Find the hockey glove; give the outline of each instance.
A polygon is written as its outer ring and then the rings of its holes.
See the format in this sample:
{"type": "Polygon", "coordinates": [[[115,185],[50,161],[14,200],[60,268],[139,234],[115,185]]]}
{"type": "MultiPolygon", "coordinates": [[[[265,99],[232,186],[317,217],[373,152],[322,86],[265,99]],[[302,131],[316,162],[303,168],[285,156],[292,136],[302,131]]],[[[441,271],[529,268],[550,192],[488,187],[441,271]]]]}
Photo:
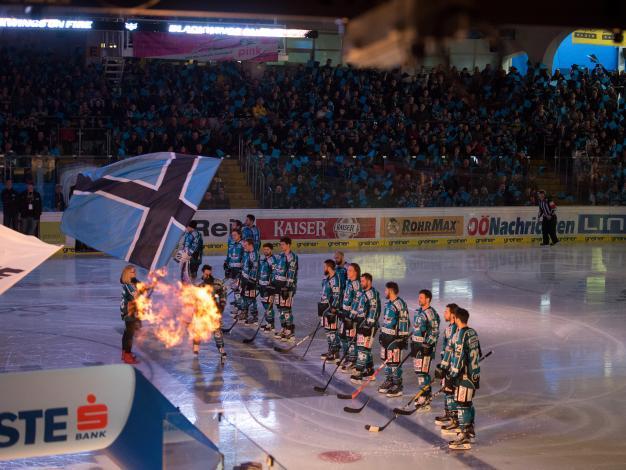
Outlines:
{"type": "Polygon", "coordinates": [[[441,364],[439,364],[436,366],[435,373],[435,379],[444,379],[446,371],[442,368],[441,364]]]}
{"type": "Polygon", "coordinates": [[[454,388],[453,380],[450,376],[446,375],[444,378],[442,386],[443,393],[450,394],[454,392],[454,388]]]}
{"type": "Polygon", "coordinates": [[[421,351],[423,356],[430,356],[432,355],[433,347],[425,343],[422,343],[421,351]]]}

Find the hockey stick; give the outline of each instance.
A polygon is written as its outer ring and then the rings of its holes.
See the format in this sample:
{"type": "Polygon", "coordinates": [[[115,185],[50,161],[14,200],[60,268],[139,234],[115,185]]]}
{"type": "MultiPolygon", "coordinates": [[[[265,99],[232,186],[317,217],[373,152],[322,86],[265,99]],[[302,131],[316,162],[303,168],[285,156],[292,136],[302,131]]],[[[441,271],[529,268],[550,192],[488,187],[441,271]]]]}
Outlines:
{"type": "MultiPolygon", "coordinates": [[[[335,375],[338,370],[348,355],[350,351],[350,347],[356,343],[357,336],[350,342],[346,351],[341,358],[332,374],[324,387],[314,386],[314,390],[318,392],[323,393],[326,391],[335,375]]],[[[326,358],[324,361],[324,366],[326,363],[326,358]]]]}
{"type": "MultiPolygon", "coordinates": [[[[350,342],[347,349],[346,353],[340,360],[338,364],[338,368],[342,363],[350,349],[356,342],[357,338],[357,334],[350,342]]],[[[325,372],[325,370],[327,362],[327,355],[324,359],[322,366],[322,376],[325,372]]],[[[366,319],[362,319],[358,326],[357,324],[357,330],[365,320],[366,319]]]]}
{"type": "MultiPolygon", "coordinates": [[[[310,348],[315,337],[315,335],[318,329],[316,329],[316,332],[312,335],[311,336],[309,343],[304,353],[301,357],[301,359],[304,359],[310,348]]],[[[320,324],[321,326],[321,322],[317,322],[320,324]]],[[[324,312],[325,313],[328,309],[324,312]]],[[[323,317],[323,314],[322,315],[323,317]]]]}
{"type": "Polygon", "coordinates": [[[338,399],[355,399],[366,387],[370,382],[374,381],[379,372],[387,365],[388,360],[385,360],[376,370],[373,374],[368,377],[368,379],[351,394],[346,394],[338,393],[337,396],[338,399]]]}
{"type": "MultiPolygon", "coordinates": [[[[337,398],[342,399],[352,399],[356,398],[369,383],[374,380],[379,372],[386,366],[389,359],[386,359],[377,369],[370,377],[368,377],[367,381],[359,387],[351,394],[337,394],[337,398]]],[[[399,366],[402,366],[407,359],[413,356],[407,355],[401,362],[399,366]]],[[[397,341],[396,339],[390,343],[390,345],[397,341]]],[[[350,410],[354,410],[356,409],[350,408],[350,410]]],[[[349,411],[345,410],[349,412],[355,412],[353,411],[349,411]]],[[[350,407],[346,407],[344,408],[348,408],[350,407]]]]}
{"type": "Polygon", "coordinates": [[[277,346],[274,346],[274,350],[277,352],[282,353],[286,353],[292,350],[304,342],[312,336],[315,336],[321,325],[322,324],[318,324],[315,330],[311,333],[307,335],[293,345],[286,348],[281,348],[277,346]]]}
{"type": "MultiPolygon", "coordinates": [[[[401,415],[408,416],[414,414],[417,410],[417,408],[413,408],[412,410],[406,410],[405,408],[411,405],[418,397],[416,394],[403,408],[393,408],[393,412],[401,415]]],[[[441,388],[431,396],[431,400],[443,393],[443,388],[441,388]]],[[[479,363],[491,355],[493,352],[492,350],[483,356],[479,358],[479,363]]]]}
{"type": "MultiPolygon", "coordinates": [[[[384,431],[390,424],[398,418],[399,414],[395,412],[394,408],[394,413],[390,419],[382,426],[376,426],[368,424],[365,425],[365,429],[369,431],[375,433],[384,431]]],[[[424,385],[420,390],[411,400],[411,403],[425,392],[431,385],[424,385]]]]}
{"type": "Polygon", "coordinates": [[[273,306],[273,296],[272,299],[269,304],[268,308],[266,310],[262,320],[260,321],[258,326],[254,334],[251,338],[247,338],[243,340],[244,345],[245,344],[249,344],[253,342],[257,336],[260,330],[267,321],[267,316],[268,312],[272,310],[273,306]]]}
{"type": "MultiPolygon", "coordinates": [[[[351,394],[340,394],[342,393],[337,394],[337,398],[342,399],[355,399],[365,388],[370,382],[374,380],[379,372],[387,365],[388,359],[380,365],[374,373],[367,380],[367,381],[351,394]]],[[[401,361],[399,366],[400,368],[409,357],[414,357],[409,354],[401,361]]],[[[347,412],[353,412],[352,410],[347,412]]]]}
{"type": "Polygon", "coordinates": [[[370,397],[368,397],[364,404],[360,407],[359,408],[355,408],[349,407],[347,406],[343,408],[345,412],[352,413],[360,413],[369,403],[371,399],[371,395],[370,397]]]}
{"type": "Polygon", "coordinates": [[[222,329],[222,332],[226,334],[227,334],[236,326],[239,321],[239,317],[237,317],[234,322],[231,326],[225,329],[222,329]]]}
{"type": "Polygon", "coordinates": [[[310,348],[318,330],[319,330],[319,325],[311,336],[310,340],[304,353],[301,357],[301,359],[304,359],[310,348]]]}

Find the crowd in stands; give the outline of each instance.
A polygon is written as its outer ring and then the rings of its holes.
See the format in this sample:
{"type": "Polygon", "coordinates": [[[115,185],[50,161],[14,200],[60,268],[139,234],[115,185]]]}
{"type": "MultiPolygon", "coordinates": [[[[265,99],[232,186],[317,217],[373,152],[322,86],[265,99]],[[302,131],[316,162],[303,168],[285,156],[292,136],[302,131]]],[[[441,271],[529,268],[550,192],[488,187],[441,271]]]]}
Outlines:
{"type": "MultiPolygon", "coordinates": [[[[64,152],[57,129],[70,119],[90,119],[91,123],[111,131],[114,158],[122,158],[150,152],[165,151],[221,156],[238,155],[241,149],[260,164],[267,192],[266,204],[276,208],[307,207],[398,207],[534,205],[537,186],[530,160],[556,155],[567,160],[581,154],[601,157],[574,160],[578,187],[583,193],[579,202],[626,204],[624,184],[626,151],[623,93],[626,76],[597,67],[589,69],[574,66],[566,75],[530,65],[526,75],[489,67],[473,70],[440,67],[415,75],[398,72],[362,70],[328,64],[269,66],[250,74],[250,69],[239,63],[222,63],[208,66],[160,61],[127,61],[120,93],[106,83],[101,65],[87,65],[80,53],[70,58],[0,47],[0,147],[4,153],[56,155],[64,152]]],[[[205,207],[229,207],[222,182],[215,182],[203,203],[205,207]]]]}

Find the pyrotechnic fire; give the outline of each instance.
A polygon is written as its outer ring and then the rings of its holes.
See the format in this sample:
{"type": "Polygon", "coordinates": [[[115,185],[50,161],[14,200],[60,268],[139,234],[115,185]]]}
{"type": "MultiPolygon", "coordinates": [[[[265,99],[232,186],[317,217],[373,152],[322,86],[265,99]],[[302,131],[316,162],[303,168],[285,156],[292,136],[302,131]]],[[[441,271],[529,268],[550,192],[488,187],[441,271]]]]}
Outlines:
{"type": "Polygon", "coordinates": [[[146,284],[139,284],[138,289],[141,293],[136,299],[139,319],[155,326],[154,335],[168,348],[181,344],[187,335],[194,340],[205,341],[209,339],[214,331],[221,327],[221,314],[216,303],[213,292],[212,287],[199,287],[179,282],[173,284],[164,281],[165,269],[150,274],[150,282],[146,284]]]}

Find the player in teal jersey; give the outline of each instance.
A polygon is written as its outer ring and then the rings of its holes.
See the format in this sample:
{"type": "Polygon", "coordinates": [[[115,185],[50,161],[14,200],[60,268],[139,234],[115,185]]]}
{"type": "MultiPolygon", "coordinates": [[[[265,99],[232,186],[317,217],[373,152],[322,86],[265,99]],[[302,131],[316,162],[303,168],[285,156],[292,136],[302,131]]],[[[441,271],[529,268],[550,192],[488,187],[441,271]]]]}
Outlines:
{"type": "MultiPolygon", "coordinates": [[[[447,304],[444,313],[444,319],[448,324],[444,331],[441,352],[441,362],[437,365],[435,373],[435,378],[442,379],[449,368],[450,356],[452,351],[453,339],[456,332],[456,327],[454,315],[459,307],[456,303],[447,304]]],[[[447,392],[444,399],[444,415],[435,418],[435,423],[440,426],[448,425],[456,415],[456,408],[453,395],[447,392]]]]}
{"type": "Polygon", "coordinates": [[[475,411],[473,404],[473,399],[476,391],[479,387],[480,375],[480,358],[482,354],[479,339],[476,331],[468,326],[469,312],[462,308],[458,308],[454,318],[457,329],[450,362],[450,367],[444,380],[444,390],[448,392],[453,391],[456,404],[459,430],[456,441],[449,441],[449,448],[455,450],[463,450],[470,449],[475,437],[474,423],[475,411]]]}
{"type": "Polygon", "coordinates": [[[362,295],[360,280],[361,271],[359,265],[355,263],[350,263],[347,269],[347,283],[344,290],[341,307],[339,314],[338,334],[341,345],[341,354],[347,356],[341,368],[342,373],[352,373],[356,364],[356,346],[353,340],[356,336],[357,323],[355,323],[356,311],[360,296],[362,295]]]}
{"type": "Polygon", "coordinates": [[[274,305],[278,303],[276,296],[276,289],[270,284],[273,274],[273,272],[278,261],[277,257],[272,253],[273,245],[270,243],[264,243],[262,249],[263,253],[260,257],[260,270],[259,279],[260,299],[265,312],[266,323],[261,330],[266,333],[273,333],[274,329],[274,305]]]}
{"type": "Polygon", "coordinates": [[[335,271],[336,266],[334,260],[328,259],[324,262],[324,279],[322,285],[322,294],[320,303],[318,306],[318,313],[321,317],[321,321],[326,333],[328,345],[328,351],[320,356],[324,360],[332,362],[338,358],[339,344],[339,340],[337,334],[337,314],[341,306],[341,302],[343,290],[343,285],[341,279],[335,271]]]}
{"type": "Polygon", "coordinates": [[[380,315],[381,309],[380,297],[378,291],[372,286],[373,280],[371,273],[364,273],[360,278],[362,295],[360,296],[356,312],[356,321],[359,326],[357,330],[357,349],[356,372],[351,377],[351,382],[359,384],[365,379],[369,378],[374,372],[373,367],[373,359],[371,351],[374,336],[378,327],[378,320],[380,315]]]}
{"type": "Polygon", "coordinates": [[[418,388],[427,387],[415,403],[418,411],[430,411],[431,391],[431,378],[429,374],[434,348],[436,347],[439,335],[439,325],[440,321],[438,313],[430,304],[432,297],[431,291],[424,289],[419,292],[418,300],[419,306],[414,316],[413,327],[410,345],[414,368],[417,378],[418,388]]]}
{"type": "Polygon", "coordinates": [[[385,290],[385,296],[388,300],[385,306],[384,313],[381,323],[381,332],[379,337],[379,341],[381,345],[381,359],[387,362],[385,369],[386,379],[382,385],[378,388],[378,393],[386,393],[388,397],[395,397],[403,395],[402,373],[402,369],[400,365],[402,361],[402,350],[407,348],[410,326],[409,312],[405,301],[398,296],[400,290],[396,282],[387,282],[385,290]]]}

